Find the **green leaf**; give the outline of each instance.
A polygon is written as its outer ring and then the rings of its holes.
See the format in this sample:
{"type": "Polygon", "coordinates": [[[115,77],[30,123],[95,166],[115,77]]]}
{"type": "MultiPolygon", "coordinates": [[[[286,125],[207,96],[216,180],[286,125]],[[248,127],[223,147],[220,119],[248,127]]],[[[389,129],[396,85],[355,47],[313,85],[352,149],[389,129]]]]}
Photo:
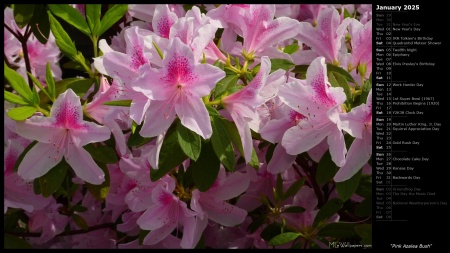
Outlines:
{"type": "MultiPolygon", "coordinates": [[[[36,86],[40,89],[42,93],[41,94],[44,93],[49,99],[51,98],[49,93],[48,93],[46,88],[43,87],[43,86],[38,79],[31,74],[32,73],[27,72],[28,75],[36,86]]],[[[35,93],[35,88],[33,85],[33,104],[36,105],[39,105],[39,102],[36,104],[36,102],[39,98],[40,101],[40,97],[39,94],[36,94],[35,93]],[[38,99],[35,98],[36,95],[38,96],[38,99]]]]}
{"type": "Polygon", "coordinates": [[[267,149],[265,157],[267,165],[269,163],[273,155],[274,150],[277,144],[270,143],[269,147],[267,149]]]}
{"type": "Polygon", "coordinates": [[[50,26],[48,14],[46,8],[47,7],[43,4],[37,4],[35,6],[33,15],[29,23],[32,32],[41,44],[46,44],[48,40],[50,32],[50,26]]]}
{"type": "Polygon", "coordinates": [[[21,107],[17,107],[12,109],[7,112],[7,115],[12,119],[18,121],[24,120],[32,116],[37,110],[35,107],[27,106],[23,106],[21,107]]]}
{"type": "Polygon", "coordinates": [[[42,195],[46,198],[50,196],[60,188],[63,182],[70,167],[67,163],[63,157],[62,161],[52,168],[45,174],[39,178],[39,183],[42,195]]]}
{"type": "Polygon", "coordinates": [[[255,169],[259,169],[259,160],[255,150],[253,146],[252,149],[251,161],[248,164],[255,169]]]}
{"type": "Polygon", "coordinates": [[[100,36],[119,20],[124,16],[128,8],[128,4],[116,4],[106,12],[102,20],[101,21],[98,29],[93,32],[99,36],[100,36]]]}
{"type": "Polygon", "coordinates": [[[214,116],[221,117],[221,116],[218,111],[214,108],[208,105],[205,105],[208,112],[210,116],[214,116]]]}
{"type": "Polygon", "coordinates": [[[336,72],[331,71],[327,74],[329,74],[329,80],[332,86],[335,87],[342,87],[344,90],[345,95],[346,93],[347,100],[346,100],[349,105],[353,104],[352,103],[352,95],[350,89],[350,87],[345,77],[340,74],[336,72]]]}
{"type": "Polygon", "coordinates": [[[15,71],[9,68],[5,62],[4,63],[4,75],[7,80],[13,89],[17,91],[17,93],[23,97],[29,104],[32,104],[33,96],[32,92],[24,78],[15,71]]]}
{"type": "Polygon", "coordinates": [[[346,201],[354,194],[359,184],[359,182],[361,178],[361,170],[359,170],[356,174],[349,179],[345,181],[336,183],[336,189],[338,193],[340,199],[345,202],[346,201]]]}
{"type": "Polygon", "coordinates": [[[50,95],[52,100],[54,101],[56,98],[55,94],[56,94],[55,82],[53,77],[51,69],[50,62],[48,62],[46,68],[46,81],[49,95],[50,95]]]}
{"type": "Polygon", "coordinates": [[[94,185],[87,182],[85,184],[90,193],[98,200],[100,201],[104,201],[107,196],[108,196],[110,187],[110,177],[109,172],[107,167],[105,163],[100,163],[96,161],[96,163],[102,170],[105,174],[105,180],[102,184],[98,185],[94,185]]]}
{"type": "Polygon", "coordinates": [[[75,58],[77,54],[77,50],[74,43],[61,25],[52,14],[48,10],[48,14],[50,22],[50,27],[53,34],[55,38],[56,43],[62,53],[71,59],[75,59],[75,58]]]}
{"type": "Polygon", "coordinates": [[[130,107],[131,105],[132,100],[116,100],[114,101],[108,101],[103,103],[104,105],[117,106],[121,106],[130,107]]]}
{"type": "Polygon", "coordinates": [[[28,105],[28,102],[26,101],[21,97],[8,91],[4,90],[4,99],[12,103],[14,103],[20,105],[28,105]]]}
{"type": "Polygon", "coordinates": [[[14,4],[14,11],[13,9],[14,17],[15,21],[19,28],[24,28],[29,22],[33,15],[35,6],[34,4],[14,4]]]}
{"type": "Polygon", "coordinates": [[[79,70],[80,71],[85,71],[84,67],[83,66],[80,62],[76,61],[69,61],[63,64],[63,68],[79,70]]]}
{"type": "Polygon", "coordinates": [[[101,9],[102,5],[100,4],[86,4],[86,17],[88,25],[93,35],[95,35],[96,27],[100,25],[101,9]]]}
{"type": "Polygon", "coordinates": [[[216,155],[228,171],[234,171],[235,165],[235,158],[234,149],[229,135],[221,119],[217,117],[211,117],[211,123],[213,132],[211,138],[212,146],[216,155]]]}
{"type": "Polygon", "coordinates": [[[365,199],[356,207],[355,214],[359,217],[366,217],[371,215],[372,213],[372,197],[369,197],[365,199]]]}
{"type": "Polygon", "coordinates": [[[33,180],[33,190],[36,195],[37,195],[41,194],[41,191],[39,179],[38,177],[37,179],[33,180]]]}
{"type": "Polygon", "coordinates": [[[355,232],[362,238],[361,243],[361,244],[366,245],[371,245],[372,243],[372,224],[361,224],[354,227],[355,232]]]}
{"type": "Polygon", "coordinates": [[[283,52],[288,54],[292,54],[298,51],[299,47],[300,46],[296,43],[289,45],[284,48],[283,51],[283,52]]]}
{"type": "Polygon", "coordinates": [[[301,178],[290,186],[286,192],[285,191],[284,198],[286,199],[290,197],[295,195],[301,188],[303,186],[306,179],[304,176],[303,178],[301,178]]]}
{"type": "Polygon", "coordinates": [[[219,118],[222,124],[224,125],[229,137],[241,155],[242,156],[244,156],[243,148],[239,133],[238,132],[236,125],[232,122],[225,119],[219,118]]]}
{"type": "Polygon", "coordinates": [[[344,19],[348,17],[351,18],[353,17],[345,7],[344,9],[344,19]]]}
{"type": "Polygon", "coordinates": [[[313,227],[317,227],[320,223],[325,221],[327,220],[341,209],[343,205],[343,201],[337,198],[336,198],[329,200],[319,211],[316,216],[313,223],[313,227]]]}
{"type": "Polygon", "coordinates": [[[33,96],[33,100],[32,101],[34,105],[38,105],[40,104],[40,100],[39,95],[35,87],[33,86],[32,92],[33,96]]]}
{"type": "Polygon", "coordinates": [[[300,74],[300,79],[305,79],[306,77],[306,73],[309,66],[310,65],[296,65],[294,69],[291,72],[298,74],[300,74]]]}
{"type": "Polygon", "coordinates": [[[276,183],[275,187],[274,198],[276,202],[284,199],[283,190],[283,180],[280,173],[278,173],[277,176],[276,183]]]}
{"type": "Polygon", "coordinates": [[[316,174],[316,179],[319,184],[325,183],[329,181],[329,180],[333,178],[339,169],[339,167],[332,161],[331,156],[329,150],[322,155],[322,157],[319,162],[316,174]]]}
{"type": "Polygon", "coordinates": [[[345,78],[348,82],[352,82],[352,83],[356,84],[356,82],[353,78],[347,71],[340,67],[332,64],[327,63],[327,74],[332,71],[340,74],[345,77],[345,78]]]}
{"type": "Polygon", "coordinates": [[[233,75],[228,75],[226,76],[221,80],[217,83],[215,88],[214,95],[215,98],[219,98],[222,95],[229,89],[236,85],[238,79],[238,75],[236,75],[236,73],[231,74],[233,75]]]}
{"type": "Polygon", "coordinates": [[[109,146],[95,146],[91,143],[83,147],[84,149],[90,153],[94,160],[95,160],[101,163],[112,164],[117,163],[118,159],[117,154],[115,149],[109,146]]]}
{"type": "Polygon", "coordinates": [[[19,237],[5,233],[4,234],[4,249],[32,249],[31,245],[25,240],[19,237]]]}
{"type": "Polygon", "coordinates": [[[281,229],[280,225],[276,223],[272,223],[266,227],[261,231],[260,237],[267,241],[269,241],[277,235],[278,235],[281,233],[281,229]]]}
{"type": "Polygon", "coordinates": [[[89,209],[81,205],[75,205],[71,207],[70,210],[78,212],[84,212],[88,210],[89,209]]]}
{"type": "Polygon", "coordinates": [[[180,146],[178,141],[178,137],[176,131],[176,126],[178,119],[176,119],[167,132],[164,138],[161,148],[159,156],[158,169],[150,169],[150,177],[152,181],[156,181],[169,172],[169,171],[178,166],[185,160],[187,159],[187,157],[182,150],[180,146]]]}
{"type": "MultiPolygon", "coordinates": [[[[83,97],[85,94],[94,83],[94,79],[84,78],[68,78],[66,79],[60,80],[55,83],[55,97],[57,98],[60,94],[64,92],[68,89],[72,89],[77,96],[83,97]]],[[[42,94],[40,95],[41,103],[48,103],[50,102],[48,98],[42,94]]]]}
{"type": "Polygon", "coordinates": [[[72,7],[68,4],[48,4],[48,6],[50,10],[54,15],[59,17],[80,31],[90,37],[91,33],[91,32],[87,23],[85,19],[79,11],[72,7]]]}
{"type": "Polygon", "coordinates": [[[368,198],[372,196],[372,176],[370,175],[362,175],[357,189],[355,193],[365,198],[368,198]]]}
{"type": "Polygon", "coordinates": [[[178,142],[181,148],[186,155],[190,158],[195,161],[199,158],[201,150],[201,142],[202,144],[201,138],[199,135],[189,129],[185,127],[180,123],[177,124],[177,128],[176,130],[178,138],[178,142]]]}
{"type": "Polygon", "coordinates": [[[71,216],[73,220],[77,226],[84,230],[88,230],[88,228],[89,228],[87,223],[82,217],[77,214],[73,213],[71,216]]]}
{"type": "Polygon", "coordinates": [[[138,148],[142,146],[156,138],[157,137],[145,138],[147,137],[143,137],[139,134],[140,128],[141,130],[142,125],[138,125],[136,128],[135,132],[130,135],[127,142],[127,146],[131,148],[132,147],[136,147],[138,148]]]}
{"type": "Polygon", "coordinates": [[[274,237],[269,241],[269,245],[274,246],[284,244],[292,241],[296,239],[302,235],[301,233],[291,232],[287,232],[278,235],[274,237]]]}
{"type": "Polygon", "coordinates": [[[282,69],[287,71],[290,69],[295,67],[295,65],[294,63],[290,61],[285,59],[276,58],[274,59],[270,59],[271,63],[271,69],[270,73],[271,73],[279,69],[282,69]]]}
{"type": "Polygon", "coordinates": [[[357,234],[355,233],[354,229],[357,224],[353,223],[335,222],[335,223],[326,224],[318,233],[318,236],[330,237],[346,239],[355,238],[357,238],[357,234]]]}
{"type": "Polygon", "coordinates": [[[364,103],[366,103],[368,94],[370,91],[372,87],[372,75],[371,73],[370,77],[365,83],[362,90],[360,100],[361,104],[364,103]]]}
{"type": "Polygon", "coordinates": [[[300,206],[291,206],[283,210],[283,213],[301,213],[305,211],[306,209],[300,206]]]}
{"type": "Polygon", "coordinates": [[[143,241],[147,235],[152,231],[148,230],[143,230],[141,229],[139,233],[138,240],[139,245],[142,245],[143,243],[143,241]]]}
{"type": "Polygon", "coordinates": [[[32,148],[39,142],[36,141],[34,141],[30,143],[19,156],[16,161],[14,167],[13,171],[16,172],[18,171],[18,168],[20,164],[25,156],[29,151],[32,148]]]}
{"type": "Polygon", "coordinates": [[[217,178],[219,172],[220,166],[220,162],[218,158],[214,155],[212,145],[209,141],[203,144],[200,156],[197,161],[191,161],[190,165],[188,170],[191,170],[193,180],[196,186],[199,190],[203,192],[208,190],[213,184],[217,178]]]}

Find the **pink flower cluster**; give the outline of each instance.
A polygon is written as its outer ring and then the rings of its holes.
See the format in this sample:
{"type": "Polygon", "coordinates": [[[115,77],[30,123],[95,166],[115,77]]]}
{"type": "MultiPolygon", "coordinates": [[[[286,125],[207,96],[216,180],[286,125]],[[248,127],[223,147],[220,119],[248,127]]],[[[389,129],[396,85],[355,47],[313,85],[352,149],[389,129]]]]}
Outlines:
{"type": "MultiPolygon", "coordinates": [[[[326,200],[339,197],[335,189],[327,186],[350,179],[362,169],[362,174],[372,174],[368,163],[372,153],[372,94],[370,89],[364,103],[352,107],[346,89],[333,85],[328,75],[330,64],[345,71],[356,83],[348,82],[351,99],[362,92],[372,72],[372,25],[370,5],[249,4],[195,5],[186,11],[181,4],[138,5],[130,4],[122,30],[110,39],[101,39],[98,45],[102,55],[93,59],[92,68],[101,75],[99,91],[81,97],[72,89],[62,90],[50,107],[49,116],[38,113],[23,121],[15,121],[6,116],[8,109],[5,101],[4,164],[4,213],[23,212],[28,218],[28,232],[41,234],[25,238],[35,248],[193,248],[200,244],[213,248],[271,248],[262,231],[274,222],[304,235],[300,240],[302,245],[326,248],[328,244],[318,239],[313,221],[326,200]],[[151,181],[151,170],[159,170],[161,149],[175,120],[207,143],[218,128],[212,124],[211,107],[222,118],[236,127],[241,147],[236,146],[234,171],[228,171],[222,163],[214,182],[206,191],[200,191],[193,182],[186,182],[184,178],[194,160],[189,158],[157,180],[151,181]],[[63,160],[69,165],[68,178],[62,185],[65,194],[46,197],[34,193],[33,184],[63,160]],[[310,173],[328,150],[339,170],[330,182],[317,184],[310,173]],[[85,146],[104,145],[112,139],[118,161],[101,166],[85,146]],[[277,177],[281,178],[281,188],[285,192],[300,180],[305,180],[305,185],[288,197],[280,200],[277,177]],[[129,146],[135,126],[146,143],[139,146],[129,146]],[[99,198],[91,193],[91,189],[105,184],[109,185],[106,196],[99,198]],[[235,75],[234,88],[218,93],[218,86],[235,75]],[[267,213],[264,220],[255,230],[255,209],[267,213]],[[110,106],[104,102],[130,100],[129,106],[110,106]],[[294,63],[290,68],[278,68],[273,59],[294,63]],[[306,75],[293,71],[295,65],[306,65],[306,75]],[[64,234],[72,230],[80,230],[89,227],[84,233],[64,234]],[[27,151],[15,170],[16,161],[28,146],[27,151]],[[298,160],[303,153],[310,159],[305,164],[298,160]],[[287,212],[293,207],[303,207],[303,212],[287,212]],[[346,145],[347,137],[355,140],[346,145]]],[[[27,43],[32,75],[45,83],[45,64],[50,62],[54,80],[61,80],[60,51],[52,34],[46,44],[41,44],[32,35],[27,43]]],[[[27,80],[22,47],[9,30],[4,29],[5,58],[27,80]]],[[[4,20],[14,32],[25,32],[15,24],[12,9],[5,7],[4,20]]],[[[340,221],[337,213],[326,219],[326,224],[340,221]]],[[[364,198],[355,194],[350,198],[359,204],[364,198]]],[[[281,248],[292,247],[292,242],[275,246],[281,248]]]]}

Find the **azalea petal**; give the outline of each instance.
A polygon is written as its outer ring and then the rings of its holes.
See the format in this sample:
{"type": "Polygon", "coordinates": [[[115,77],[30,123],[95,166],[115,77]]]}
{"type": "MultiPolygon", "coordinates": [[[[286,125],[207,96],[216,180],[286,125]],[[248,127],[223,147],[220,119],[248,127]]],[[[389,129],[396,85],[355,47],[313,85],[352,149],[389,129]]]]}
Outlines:
{"type": "Polygon", "coordinates": [[[167,4],[158,4],[160,5],[156,5],[156,6],[152,22],[153,31],[158,35],[164,38],[169,38],[170,31],[172,26],[178,19],[177,15],[171,11],[170,10],[167,4]]]}
{"type": "Polygon", "coordinates": [[[187,83],[182,89],[189,89],[189,91],[199,97],[203,97],[210,94],[211,90],[216,86],[217,82],[225,77],[225,72],[219,68],[208,64],[203,64],[195,66],[195,73],[197,77],[195,82],[187,83]]]}
{"type": "Polygon", "coordinates": [[[294,197],[293,201],[293,205],[297,205],[302,207],[309,211],[314,210],[318,204],[318,200],[315,193],[313,189],[307,186],[305,186],[300,189],[294,197]]]}
{"type": "Polygon", "coordinates": [[[175,104],[175,110],[177,114],[181,121],[182,125],[200,135],[205,139],[209,139],[212,134],[212,129],[209,115],[203,102],[201,98],[184,93],[184,97],[182,94],[180,97],[177,104],[175,104]]]}
{"type": "Polygon", "coordinates": [[[5,176],[4,181],[4,195],[5,205],[14,208],[21,208],[29,212],[42,209],[46,206],[51,202],[52,198],[45,198],[41,195],[35,195],[33,188],[33,182],[27,182],[20,177],[17,173],[13,173],[5,176]]]}
{"type": "Polygon", "coordinates": [[[268,76],[266,83],[262,88],[259,93],[262,97],[264,97],[266,102],[277,95],[278,95],[278,91],[280,86],[284,84],[285,84],[286,80],[286,71],[281,69],[278,69],[268,76]]]}
{"type": "Polygon", "coordinates": [[[64,150],[58,149],[52,144],[38,142],[25,156],[20,164],[17,172],[23,179],[28,180],[32,180],[39,177],[45,175],[48,171],[59,163],[63,157],[63,153],[57,153],[57,150],[64,151],[64,150]]]}
{"type": "Polygon", "coordinates": [[[204,209],[208,215],[208,218],[222,225],[227,226],[234,226],[239,224],[243,222],[247,215],[247,211],[240,208],[232,205],[226,202],[213,200],[215,199],[207,198],[209,199],[200,199],[201,203],[204,209]]]}
{"type": "MultiPolygon", "coordinates": [[[[251,50],[257,51],[263,48],[277,44],[288,39],[290,39],[297,35],[300,27],[300,23],[297,20],[286,17],[278,17],[278,18],[267,23],[262,22],[261,24],[264,28],[262,32],[258,34],[255,34],[256,40],[251,50]]],[[[245,37],[244,39],[244,46],[245,44],[245,37]]]]}
{"type": "Polygon", "coordinates": [[[341,167],[345,162],[345,155],[347,152],[343,134],[336,126],[328,136],[327,140],[329,147],[330,154],[333,161],[337,166],[341,167]]]}
{"type": "Polygon", "coordinates": [[[126,54],[130,57],[131,63],[130,67],[134,70],[138,70],[141,66],[149,62],[150,58],[152,58],[152,54],[150,52],[150,48],[146,48],[147,45],[153,47],[153,45],[145,42],[144,40],[145,32],[148,35],[152,34],[147,30],[141,29],[138,27],[131,27],[126,29],[124,33],[124,37],[126,42],[126,54]]]}
{"type": "Polygon", "coordinates": [[[286,150],[288,154],[295,155],[302,153],[307,151],[321,142],[324,138],[330,134],[333,129],[333,124],[327,124],[322,126],[317,130],[308,126],[306,121],[303,126],[302,124],[305,121],[301,121],[299,125],[302,125],[302,128],[299,126],[288,129],[285,133],[282,139],[282,145],[286,150]]]}
{"type": "Polygon", "coordinates": [[[207,192],[215,198],[222,201],[231,199],[239,195],[247,190],[249,186],[250,182],[248,175],[240,172],[235,172],[230,175],[224,179],[222,183],[218,187],[207,192]]]}
{"type": "Polygon", "coordinates": [[[347,154],[346,161],[345,163],[336,174],[333,181],[340,182],[345,181],[349,179],[361,169],[364,165],[370,158],[372,154],[372,138],[369,132],[365,130],[364,134],[364,138],[360,139],[356,138],[353,142],[347,154]]]}
{"type": "Polygon", "coordinates": [[[192,195],[190,204],[190,208],[197,213],[197,215],[200,219],[204,219],[205,213],[202,208],[201,204],[199,202],[201,195],[200,191],[197,189],[196,189],[192,191],[192,195]]]}
{"type": "Polygon", "coordinates": [[[91,143],[104,141],[109,139],[112,131],[108,127],[99,125],[92,122],[85,122],[82,124],[83,128],[75,129],[70,129],[70,135],[74,145],[78,147],[81,147],[91,143]]]}
{"type": "Polygon", "coordinates": [[[193,49],[194,57],[196,62],[200,62],[203,58],[203,52],[210,42],[213,42],[217,28],[215,25],[210,24],[206,24],[199,28],[197,36],[194,37],[192,42],[189,46],[193,49]]]}
{"type": "Polygon", "coordinates": [[[116,144],[117,149],[118,149],[121,156],[126,154],[127,148],[125,137],[121,129],[118,124],[113,118],[107,117],[104,124],[109,128],[114,137],[116,144]]]}
{"type": "Polygon", "coordinates": [[[306,84],[301,80],[294,79],[293,81],[285,84],[280,87],[278,95],[281,101],[290,107],[294,110],[306,116],[308,115],[312,116],[325,114],[328,108],[322,105],[316,103],[309,98],[310,91],[306,84]]]}
{"type": "Polygon", "coordinates": [[[162,145],[165,135],[165,133],[163,133],[157,136],[155,145],[149,152],[148,157],[148,161],[152,168],[153,167],[154,169],[158,169],[159,160],[159,156],[162,145]]]}
{"type": "Polygon", "coordinates": [[[338,104],[345,102],[346,98],[345,94],[342,87],[332,87],[328,81],[328,79],[326,71],[325,58],[319,57],[314,60],[308,68],[306,75],[306,79],[308,84],[312,91],[312,94],[310,95],[310,99],[320,105],[330,108],[338,104]]]}
{"type": "Polygon", "coordinates": [[[144,122],[142,127],[140,131],[140,135],[144,137],[153,137],[158,135],[166,131],[170,126],[174,120],[176,114],[174,109],[174,105],[169,105],[164,101],[160,101],[154,100],[156,101],[152,101],[152,106],[149,107],[146,113],[144,122]]]}
{"type": "Polygon", "coordinates": [[[186,249],[190,248],[191,249],[195,247],[199,241],[203,233],[203,232],[208,224],[208,220],[207,218],[201,219],[198,217],[188,217],[182,216],[181,218],[183,221],[183,236],[180,245],[182,248],[186,249]]]}
{"type": "Polygon", "coordinates": [[[165,226],[170,226],[171,224],[168,209],[169,211],[170,205],[166,206],[161,206],[154,204],[153,204],[138,218],[136,223],[140,226],[141,229],[149,230],[153,230],[152,231],[165,226]]]}
{"type": "Polygon", "coordinates": [[[279,119],[275,119],[268,121],[260,131],[261,137],[268,141],[272,143],[276,143],[281,142],[282,138],[284,134],[289,128],[293,127],[293,123],[291,119],[288,117],[287,117],[279,119]]]}
{"type": "Polygon", "coordinates": [[[24,148],[18,141],[12,140],[8,140],[8,144],[7,148],[4,153],[4,174],[6,175],[10,173],[14,173],[13,169],[18,158],[22,152],[23,152],[24,148]]]}
{"type": "Polygon", "coordinates": [[[132,119],[139,125],[141,124],[144,118],[146,112],[150,105],[151,100],[146,96],[139,92],[133,92],[134,90],[132,91],[133,97],[133,99],[130,106],[130,118],[132,119]]]}
{"type": "Polygon", "coordinates": [[[235,123],[240,136],[243,148],[244,156],[246,163],[250,163],[251,159],[253,144],[252,140],[251,133],[248,123],[241,117],[235,113],[231,113],[231,117],[233,118],[234,123],[235,123]]]}
{"type": "Polygon", "coordinates": [[[107,75],[120,80],[126,85],[127,85],[135,78],[139,75],[138,71],[132,67],[133,65],[132,61],[129,55],[120,52],[114,51],[104,55],[103,62],[104,67],[107,72],[107,75]]]}
{"type": "Polygon", "coordinates": [[[271,159],[268,164],[267,169],[270,173],[274,174],[282,173],[290,168],[295,160],[297,156],[288,154],[285,149],[281,144],[278,144],[275,148],[271,159]]]}
{"type": "Polygon", "coordinates": [[[31,118],[24,121],[16,121],[16,133],[24,137],[32,140],[36,140],[43,143],[54,143],[57,138],[63,133],[64,135],[65,129],[60,126],[55,125],[52,119],[47,117],[37,116],[32,116],[31,118]]]}
{"type": "Polygon", "coordinates": [[[74,145],[69,144],[66,151],[65,159],[74,171],[77,176],[83,180],[92,184],[98,185],[105,181],[105,174],[102,170],[94,161],[90,154],[83,148],[79,148],[74,145]]]}
{"type": "Polygon", "coordinates": [[[171,234],[170,233],[177,227],[178,223],[179,222],[170,222],[168,224],[156,229],[151,229],[151,232],[144,238],[143,243],[145,245],[153,245],[161,241],[171,234]]]}

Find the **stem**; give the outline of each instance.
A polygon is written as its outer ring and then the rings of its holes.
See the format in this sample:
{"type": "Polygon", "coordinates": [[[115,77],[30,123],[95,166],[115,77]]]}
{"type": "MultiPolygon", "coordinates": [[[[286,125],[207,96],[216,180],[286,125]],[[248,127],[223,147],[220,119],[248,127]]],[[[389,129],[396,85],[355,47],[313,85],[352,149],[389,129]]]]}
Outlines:
{"type": "MultiPolygon", "coordinates": [[[[112,228],[116,225],[113,223],[104,223],[106,224],[102,224],[90,227],[86,230],[82,229],[69,231],[70,232],[63,232],[59,234],[56,235],[56,237],[73,235],[82,234],[101,229],[106,228],[112,228]]],[[[22,232],[5,231],[5,233],[21,237],[40,237],[41,233],[26,232],[20,233],[22,232]]]]}

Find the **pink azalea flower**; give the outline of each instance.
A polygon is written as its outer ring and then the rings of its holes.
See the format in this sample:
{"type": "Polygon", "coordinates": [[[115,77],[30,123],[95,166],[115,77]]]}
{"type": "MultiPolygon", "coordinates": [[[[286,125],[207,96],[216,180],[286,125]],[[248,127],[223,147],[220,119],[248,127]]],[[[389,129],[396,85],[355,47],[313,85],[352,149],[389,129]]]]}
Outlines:
{"type": "Polygon", "coordinates": [[[178,38],[169,39],[169,44],[164,53],[163,68],[161,69],[146,68],[138,79],[134,83],[133,89],[143,93],[152,100],[152,105],[146,112],[146,119],[141,129],[140,134],[146,137],[156,136],[166,131],[174,120],[176,114],[181,119],[181,123],[186,127],[200,135],[205,139],[211,138],[212,130],[209,115],[201,98],[209,94],[219,80],[225,76],[224,72],[218,68],[207,64],[199,64],[195,62],[192,50],[187,46],[178,38]]]}
{"type": "Polygon", "coordinates": [[[62,204],[58,204],[54,198],[49,198],[50,201],[46,207],[40,210],[36,210],[30,213],[27,213],[29,220],[28,227],[29,225],[30,232],[41,232],[40,241],[46,242],[52,239],[58,234],[63,232],[65,228],[69,221],[69,217],[65,215],[59,214],[59,208],[63,206],[62,204]]]}
{"type": "Polygon", "coordinates": [[[4,213],[6,213],[8,207],[15,208],[20,208],[30,212],[44,208],[51,200],[51,198],[45,198],[41,195],[34,194],[32,182],[27,182],[21,178],[18,174],[13,171],[14,166],[18,158],[25,148],[18,142],[14,140],[9,140],[7,148],[5,149],[4,158],[4,213]]]}
{"type": "Polygon", "coordinates": [[[372,70],[372,20],[369,21],[364,25],[355,19],[353,19],[349,26],[349,30],[351,38],[352,52],[352,57],[350,69],[356,68],[359,65],[365,65],[367,69],[365,74],[368,78],[372,70]]]}
{"type": "Polygon", "coordinates": [[[352,109],[349,113],[341,114],[340,117],[342,129],[347,132],[355,138],[347,154],[345,163],[335,175],[334,180],[338,182],[344,181],[349,179],[360,170],[363,166],[370,158],[372,154],[372,89],[368,95],[366,103],[352,109]]]}
{"type": "Polygon", "coordinates": [[[94,161],[89,153],[82,147],[88,143],[104,141],[110,138],[110,132],[107,127],[83,120],[82,108],[80,98],[70,89],[61,94],[53,104],[50,117],[34,116],[22,122],[17,122],[16,128],[17,133],[27,138],[39,141],[25,156],[18,169],[18,174],[26,180],[32,180],[43,175],[60,162],[64,156],[66,161],[72,168],[77,176],[86,181],[93,184],[101,184],[104,180],[104,173],[94,161]]]}
{"type": "MultiPolygon", "coordinates": [[[[296,194],[293,199],[292,206],[300,206],[306,209],[303,213],[283,213],[282,216],[286,219],[286,223],[294,227],[300,231],[308,231],[309,227],[311,227],[317,214],[320,209],[316,209],[318,202],[317,197],[313,189],[307,186],[303,186],[296,194]]],[[[337,222],[340,218],[339,214],[335,214],[328,219],[327,223],[337,222]]]]}
{"type": "Polygon", "coordinates": [[[247,53],[252,53],[256,56],[260,57],[265,55],[276,58],[281,58],[290,57],[280,51],[275,47],[278,43],[296,36],[300,28],[300,24],[297,20],[286,17],[279,17],[274,20],[275,10],[275,5],[263,4],[252,4],[248,7],[240,8],[237,7],[228,9],[227,15],[230,15],[228,21],[234,24],[236,32],[241,35],[244,41],[242,49],[247,53]]]}
{"type": "Polygon", "coordinates": [[[298,124],[285,132],[282,139],[282,144],[288,154],[295,155],[305,152],[309,150],[321,142],[326,136],[330,149],[332,159],[338,166],[342,166],[345,160],[346,149],[343,134],[339,127],[339,115],[342,111],[341,106],[346,100],[346,96],[341,87],[331,87],[327,77],[326,71],[325,58],[319,57],[312,62],[307,71],[306,78],[306,85],[303,81],[294,79],[294,81],[280,87],[279,96],[283,102],[301,115],[298,118],[298,124]]]}
{"type": "Polygon", "coordinates": [[[347,27],[351,20],[350,17],[341,22],[338,11],[333,7],[329,7],[321,11],[317,19],[317,26],[313,27],[310,23],[301,21],[297,38],[304,43],[311,47],[314,52],[321,56],[325,57],[326,61],[331,63],[338,62],[338,55],[342,40],[347,27]]]}
{"type": "Polygon", "coordinates": [[[194,241],[193,234],[188,231],[195,226],[195,212],[188,209],[186,203],[182,201],[172,193],[175,188],[175,184],[173,180],[168,182],[164,182],[155,187],[152,193],[152,198],[153,204],[141,215],[137,221],[137,224],[143,229],[152,231],[143,239],[143,244],[150,245],[156,244],[168,236],[171,232],[177,228],[179,223],[180,223],[184,226],[183,237],[180,244],[182,248],[191,248],[195,246],[198,241],[194,241]]]}
{"type": "Polygon", "coordinates": [[[261,57],[261,66],[259,72],[249,84],[241,90],[222,99],[222,103],[226,110],[228,112],[235,123],[241,138],[244,154],[245,161],[248,163],[251,159],[252,149],[252,141],[249,123],[253,118],[257,117],[256,108],[265,102],[264,98],[259,93],[266,83],[271,67],[271,63],[268,57],[261,57]]]}
{"type": "Polygon", "coordinates": [[[205,192],[200,192],[197,188],[192,192],[191,209],[195,211],[199,214],[200,219],[207,221],[208,218],[224,226],[234,226],[242,223],[247,215],[247,211],[232,205],[226,202],[225,201],[238,196],[248,188],[250,181],[248,175],[242,173],[236,172],[227,177],[225,170],[222,166],[217,178],[213,185],[205,192]]]}

